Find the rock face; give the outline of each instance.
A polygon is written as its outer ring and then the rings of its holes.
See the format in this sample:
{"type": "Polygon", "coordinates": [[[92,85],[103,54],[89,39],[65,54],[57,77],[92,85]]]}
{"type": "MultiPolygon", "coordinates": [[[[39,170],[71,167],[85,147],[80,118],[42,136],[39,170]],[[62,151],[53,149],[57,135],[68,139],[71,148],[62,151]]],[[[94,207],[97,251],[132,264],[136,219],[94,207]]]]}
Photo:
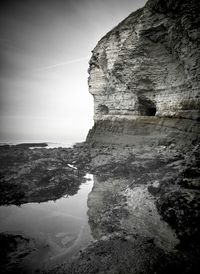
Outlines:
{"type": "MultiPolygon", "coordinates": [[[[158,0],[149,0],[144,8],[138,10],[129,16],[100,40],[94,50],[90,62],[89,75],[89,90],[94,98],[94,113],[95,127],[88,137],[90,139],[98,139],[99,131],[110,132],[118,131],[120,134],[119,125],[121,121],[128,120],[127,124],[136,124],[136,132],[138,124],[145,128],[150,128],[149,132],[154,132],[155,124],[159,134],[166,133],[167,124],[171,124],[174,129],[181,119],[189,119],[190,122],[180,122],[184,127],[179,126],[178,131],[189,133],[187,138],[191,139],[191,134],[199,136],[199,130],[191,131],[190,127],[185,128],[185,124],[189,123],[192,128],[196,127],[200,118],[200,19],[199,17],[200,7],[199,1],[194,0],[179,0],[175,3],[171,0],[164,1],[158,0]],[[103,130],[101,120],[108,122],[102,124],[106,125],[103,130]],[[169,122],[169,118],[176,118],[176,120],[169,122]]],[[[135,135],[134,131],[127,130],[127,127],[121,126],[121,133],[123,134],[129,131],[129,135],[135,135]]]]}

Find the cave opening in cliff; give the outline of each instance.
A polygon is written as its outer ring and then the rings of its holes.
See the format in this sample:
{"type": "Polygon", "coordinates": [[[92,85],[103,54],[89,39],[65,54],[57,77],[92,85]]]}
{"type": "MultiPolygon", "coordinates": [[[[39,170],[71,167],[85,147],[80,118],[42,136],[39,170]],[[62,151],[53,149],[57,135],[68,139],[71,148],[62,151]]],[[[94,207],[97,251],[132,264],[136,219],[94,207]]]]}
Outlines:
{"type": "Polygon", "coordinates": [[[100,112],[102,114],[108,114],[109,112],[109,108],[105,105],[99,105],[97,109],[99,113],[100,112]]]}
{"type": "Polygon", "coordinates": [[[149,99],[145,97],[138,97],[138,101],[139,105],[138,107],[139,113],[141,116],[154,116],[156,115],[156,111],[157,111],[155,103],[149,99]]]}

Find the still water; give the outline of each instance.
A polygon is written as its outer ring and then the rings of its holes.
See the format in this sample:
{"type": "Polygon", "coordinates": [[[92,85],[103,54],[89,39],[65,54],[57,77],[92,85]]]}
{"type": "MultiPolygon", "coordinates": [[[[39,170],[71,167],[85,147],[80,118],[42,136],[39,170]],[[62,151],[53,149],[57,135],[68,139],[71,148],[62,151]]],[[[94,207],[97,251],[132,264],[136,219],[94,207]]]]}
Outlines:
{"type": "Polygon", "coordinates": [[[87,181],[81,185],[77,194],[73,196],[63,197],[55,201],[50,201],[42,203],[30,203],[22,205],[19,207],[13,205],[11,206],[0,206],[0,232],[5,232],[20,235],[34,239],[35,245],[35,251],[28,256],[24,262],[24,264],[34,272],[34,267],[42,268],[46,265],[50,266],[68,259],[69,258],[74,255],[81,249],[87,246],[92,239],[90,228],[88,224],[87,208],[87,201],[88,195],[91,191],[93,186],[93,176],[87,173],[87,181]]]}

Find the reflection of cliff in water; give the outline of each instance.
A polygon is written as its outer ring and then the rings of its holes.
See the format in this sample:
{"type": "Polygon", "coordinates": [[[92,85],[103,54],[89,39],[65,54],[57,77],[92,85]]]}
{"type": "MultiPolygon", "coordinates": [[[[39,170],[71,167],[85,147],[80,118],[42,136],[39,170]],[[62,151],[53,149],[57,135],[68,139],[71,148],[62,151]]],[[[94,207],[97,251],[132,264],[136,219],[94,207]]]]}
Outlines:
{"type": "Polygon", "coordinates": [[[99,176],[94,176],[94,186],[88,197],[88,208],[89,224],[91,228],[92,234],[95,239],[99,239],[103,236],[110,236],[117,233],[122,234],[128,234],[151,238],[160,247],[168,250],[174,247],[178,242],[178,241],[174,232],[167,223],[162,220],[157,210],[155,203],[155,198],[148,192],[148,185],[136,185],[130,188],[130,184],[129,179],[121,177],[103,179],[99,176]]]}

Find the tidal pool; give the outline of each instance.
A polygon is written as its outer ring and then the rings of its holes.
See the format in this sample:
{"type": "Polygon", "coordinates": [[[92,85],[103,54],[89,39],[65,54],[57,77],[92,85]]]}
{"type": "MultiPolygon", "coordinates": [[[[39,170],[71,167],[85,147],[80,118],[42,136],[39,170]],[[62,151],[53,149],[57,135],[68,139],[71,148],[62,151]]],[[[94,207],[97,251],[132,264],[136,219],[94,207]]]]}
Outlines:
{"type": "Polygon", "coordinates": [[[88,209],[87,204],[88,195],[92,189],[93,185],[93,176],[89,174],[86,175],[87,181],[81,185],[77,194],[73,196],[63,197],[55,201],[51,201],[40,203],[32,203],[24,204],[19,207],[13,205],[0,207],[0,232],[17,235],[21,235],[25,237],[33,239],[34,245],[33,251],[24,258],[23,259],[23,265],[27,271],[27,273],[33,273],[39,269],[43,269],[50,266],[67,260],[89,244],[92,239],[90,228],[88,224],[88,218],[87,213],[88,209]]]}

